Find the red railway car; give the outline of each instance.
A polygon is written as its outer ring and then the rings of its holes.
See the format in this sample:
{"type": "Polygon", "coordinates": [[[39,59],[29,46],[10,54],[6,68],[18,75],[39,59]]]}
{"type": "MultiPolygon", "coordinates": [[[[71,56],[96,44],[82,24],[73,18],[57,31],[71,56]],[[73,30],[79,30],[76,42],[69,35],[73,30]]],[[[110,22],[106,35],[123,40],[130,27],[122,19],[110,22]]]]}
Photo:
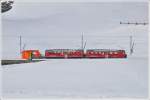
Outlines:
{"type": "Polygon", "coordinates": [[[51,50],[46,50],[45,53],[45,57],[48,58],[83,58],[84,54],[84,51],[80,49],[49,49],[51,50]]]}
{"type": "Polygon", "coordinates": [[[89,49],[87,50],[86,51],[86,55],[85,53],[86,58],[107,58],[105,57],[109,55],[105,53],[108,53],[104,51],[99,49],[89,49]]]}
{"type": "Polygon", "coordinates": [[[112,51],[109,51],[109,55],[108,53],[109,57],[110,58],[126,58],[127,56],[125,52],[125,50],[116,50],[112,51]]]}
{"type": "Polygon", "coordinates": [[[67,56],[69,58],[83,58],[84,56],[84,50],[80,49],[77,49],[73,50],[75,49],[70,49],[69,51],[68,49],[67,56]]]}
{"type": "Polygon", "coordinates": [[[125,58],[128,56],[126,55],[124,50],[115,50],[101,49],[89,49],[88,51],[87,49],[85,56],[86,54],[86,58],[125,58]]]}

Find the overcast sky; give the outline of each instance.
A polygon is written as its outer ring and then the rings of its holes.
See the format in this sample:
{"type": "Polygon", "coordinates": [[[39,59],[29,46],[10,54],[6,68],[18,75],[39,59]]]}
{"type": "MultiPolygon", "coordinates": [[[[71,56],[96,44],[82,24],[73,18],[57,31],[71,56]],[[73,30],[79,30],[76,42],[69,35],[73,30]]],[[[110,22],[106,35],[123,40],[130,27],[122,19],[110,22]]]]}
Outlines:
{"type": "Polygon", "coordinates": [[[126,2],[148,2],[148,0],[14,0],[17,2],[119,2],[117,1],[121,2],[123,1],[126,2]]]}
{"type": "Polygon", "coordinates": [[[40,35],[40,34],[44,35],[49,34],[53,35],[64,34],[81,34],[82,32],[87,33],[95,33],[102,32],[107,33],[108,29],[110,30],[116,28],[116,27],[120,27],[119,22],[122,21],[127,22],[125,21],[136,22],[148,22],[148,4],[146,3],[15,3],[13,9],[8,12],[3,14],[2,19],[3,29],[3,33],[11,35],[23,34],[21,35],[33,34],[40,35]]]}

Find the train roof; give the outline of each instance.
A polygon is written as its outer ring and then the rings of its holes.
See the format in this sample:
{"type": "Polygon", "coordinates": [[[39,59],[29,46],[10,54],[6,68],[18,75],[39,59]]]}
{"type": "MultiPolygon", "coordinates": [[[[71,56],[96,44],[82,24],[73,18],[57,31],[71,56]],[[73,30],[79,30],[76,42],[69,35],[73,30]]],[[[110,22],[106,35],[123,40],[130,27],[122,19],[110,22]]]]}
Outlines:
{"type": "Polygon", "coordinates": [[[23,50],[23,52],[34,51],[40,51],[38,50],[23,50]]]}
{"type": "Polygon", "coordinates": [[[82,49],[48,49],[44,51],[64,51],[77,50],[84,50],[82,49]]]}
{"type": "Polygon", "coordinates": [[[126,51],[124,50],[112,49],[87,49],[87,51],[126,51]]]}

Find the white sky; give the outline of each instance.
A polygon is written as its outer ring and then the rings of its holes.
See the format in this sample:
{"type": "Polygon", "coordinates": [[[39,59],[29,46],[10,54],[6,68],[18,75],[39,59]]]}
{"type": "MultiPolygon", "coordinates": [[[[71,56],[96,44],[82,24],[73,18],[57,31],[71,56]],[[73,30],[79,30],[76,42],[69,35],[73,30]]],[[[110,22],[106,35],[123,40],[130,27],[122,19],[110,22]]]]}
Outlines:
{"type": "Polygon", "coordinates": [[[16,2],[148,2],[148,0],[13,0],[16,2]]]}
{"type": "Polygon", "coordinates": [[[110,30],[119,26],[120,26],[120,21],[143,22],[147,22],[148,20],[148,4],[146,3],[132,3],[126,2],[128,3],[18,3],[14,4],[14,5],[13,9],[8,12],[3,14],[2,18],[3,26],[3,32],[10,35],[10,33],[14,35],[20,33],[25,34],[35,34],[37,35],[42,33],[42,35],[50,33],[53,34],[61,33],[61,34],[65,33],[65,34],[69,33],[70,34],[77,34],[77,33],[81,34],[82,32],[89,33],[106,32],[109,28],[110,30]]]}

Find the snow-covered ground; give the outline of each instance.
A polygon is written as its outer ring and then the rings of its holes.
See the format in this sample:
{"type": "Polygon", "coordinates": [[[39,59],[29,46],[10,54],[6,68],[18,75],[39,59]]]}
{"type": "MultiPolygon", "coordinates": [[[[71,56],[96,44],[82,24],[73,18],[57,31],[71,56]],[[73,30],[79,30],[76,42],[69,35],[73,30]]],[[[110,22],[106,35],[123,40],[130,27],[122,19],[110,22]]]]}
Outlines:
{"type": "Polygon", "coordinates": [[[143,58],[130,58],[128,59],[75,59],[77,60],[71,59],[52,59],[42,62],[26,64],[17,65],[13,65],[3,66],[3,92],[4,97],[68,97],[123,97],[148,97],[148,89],[147,91],[148,85],[148,63],[147,59],[143,58]]]}
{"type": "Polygon", "coordinates": [[[148,20],[148,7],[147,3],[125,3],[120,3],[54,3],[50,4],[36,3],[23,3],[15,4],[14,8],[7,13],[3,14],[2,19],[3,28],[2,41],[2,53],[3,59],[16,59],[20,58],[19,51],[19,37],[21,34],[23,43],[27,45],[25,49],[39,49],[44,54],[44,49],[55,48],[75,48],[77,49],[81,47],[81,35],[84,34],[84,40],[87,44],[86,49],[92,48],[101,49],[125,49],[129,57],[126,59],[49,59],[45,61],[36,63],[20,64],[2,66],[3,76],[2,82],[3,94],[4,97],[128,97],[126,98],[135,97],[148,97],[148,26],[138,25],[119,25],[120,21],[147,22],[148,20]],[[129,46],[130,42],[129,37],[132,36],[135,43],[133,55],[129,55],[129,46]]]}

